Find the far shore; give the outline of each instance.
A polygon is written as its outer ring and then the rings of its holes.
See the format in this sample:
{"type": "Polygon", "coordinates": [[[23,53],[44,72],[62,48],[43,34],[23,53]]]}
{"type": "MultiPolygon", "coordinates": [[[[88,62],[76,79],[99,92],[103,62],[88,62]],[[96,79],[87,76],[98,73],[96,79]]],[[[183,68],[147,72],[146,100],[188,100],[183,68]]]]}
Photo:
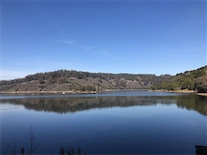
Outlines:
{"type": "MultiPolygon", "coordinates": [[[[136,89],[122,89],[124,90],[120,89],[105,89],[107,90],[97,91],[0,91],[0,94],[28,94],[32,95],[43,94],[64,94],[62,95],[69,94],[95,94],[107,92],[120,91],[135,91],[136,89]]],[[[139,90],[153,91],[158,92],[162,92],[179,93],[188,93],[195,94],[201,96],[207,96],[207,93],[198,93],[197,91],[191,90],[178,90],[174,91],[162,90],[155,90],[141,89],[137,89],[137,92],[139,90]]]]}
{"type": "Polygon", "coordinates": [[[107,92],[123,91],[136,91],[143,90],[148,91],[148,89],[104,89],[106,90],[90,91],[71,91],[73,90],[69,91],[0,91],[0,94],[95,94],[107,92]]]}
{"type": "Polygon", "coordinates": [[[207,93],[198,93],[197,91],[193,90],[187,90],[185,89],[183,90],[170,91],[166,90],[155,90],[153,91],[161,92],[165,92],[178,93],[188,93],[195,94],[201,96],[207,96],[207,93]]]}
{"type": "Polygon", "coordinates": [[[207,93],[197,93],[197,95],[202,96],[207,96],[207,93]]]}
{"type": "Polygon", "coordinates": [[[174,91],[165,91],[168,92],[181,93],[197,93],[197,91],[193,90],[176,90],[174,91]]]}
{"type": "Polygon", "coordinates": [[[95,94],[98,92],[94,91],[0,91],[0,94],[95,94]]]}

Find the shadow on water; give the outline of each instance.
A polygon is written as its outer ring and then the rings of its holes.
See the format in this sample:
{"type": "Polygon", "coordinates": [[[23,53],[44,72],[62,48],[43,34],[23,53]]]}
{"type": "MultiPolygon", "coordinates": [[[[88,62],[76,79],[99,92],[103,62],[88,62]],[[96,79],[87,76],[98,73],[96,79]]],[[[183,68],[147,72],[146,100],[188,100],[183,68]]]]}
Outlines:
{"type": "Polygon", "coordinates": [[[206,116],[207,114],[207,98],[205,97],[198,96],[194,95],[180,95],[178,96],[107,96],[85,97],[70,97],[36,98],[31,98],[9,99],[2,99],[0,100],[0,104],[3,104],[8,103],[18,105],[22,105],[26,108],[31,110],[42,111],[61,113],[74,112],[92,109],[95,108],[101,108],[120,107],[139,106],[143,106],[161,104],[169,105],[171,104],[175,104],[180,108],[184,108],[190,110],[194,110],[206,116]]]}
{"type": "Polygon", "coordinates": [[[197,155],[207,155],[207,146],[205,146],[195,145],[196,151],[195,151],[197,155]]]}

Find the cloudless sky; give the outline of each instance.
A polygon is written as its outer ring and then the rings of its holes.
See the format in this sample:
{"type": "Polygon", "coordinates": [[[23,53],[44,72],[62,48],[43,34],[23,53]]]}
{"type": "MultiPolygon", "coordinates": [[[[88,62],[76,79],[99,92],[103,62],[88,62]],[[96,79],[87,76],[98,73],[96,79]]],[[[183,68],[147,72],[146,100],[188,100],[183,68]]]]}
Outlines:
{"type": "Polygon", "coordinates": [[[94,72],[117,73],[143,73],[160,75],[161,74],[170,74],[174,75],[178,73],[199,68],[207,64],[206,47],[206,7],[207,5],[205,0],[50,0],[1,0],[1,35],[1,57],[0,61],[1,65],[1,79],[10,79],[22,77],[39,72],[55,71],[60,69],[84,71],[94,72]]]}

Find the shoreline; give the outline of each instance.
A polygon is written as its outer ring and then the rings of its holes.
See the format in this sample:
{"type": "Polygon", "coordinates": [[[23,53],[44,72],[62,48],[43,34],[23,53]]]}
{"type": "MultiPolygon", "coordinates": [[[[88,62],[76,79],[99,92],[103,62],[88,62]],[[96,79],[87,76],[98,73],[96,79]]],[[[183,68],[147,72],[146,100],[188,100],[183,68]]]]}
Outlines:
{"type": "Polygon", "coordinates": [[[14,92],[16,91],[6,92],[5,91],[3,92],[4,91],[0,92],[0,94],[17,94],[15,95],[22,94],[32,94],[32,95],[36,94],[34,95],[39,94],[64,94],[62,95],[67,94],[96,94],[99,92],[95,91],[22,91],[14,92]]]}
{"type": "Polygon", "coordinates": [[[174,90],[176,91],[170,90],[154,90],[152,91],[159,92],[165,92],[178,93],[195,93],[196,95],[197,91],[191,90],[174,90]]]}
{"type": "Polygon", "coordinates": [[[186,93],[190,94],[194,94],[200,96],[205,96],[206,98],[207,94],[207,93],[198,93],[197,91],[193,90],[178,90],[174,91],[162,90],[154,90],[152,91],[159,92],[164,92],[177,93],[181,93],[188,94],[186,93]]]}
{"type": "Polygon", "coordinates": [[[197,93],[198,96],[203,96],[207,97],[207,93],[197,93]]]}
{"type": "Polygon", "coordinates": [[[61,95],[70,94],[96,94],[109,92],[120,91],[134,91],[145,90],[150,92],[152,91],[156,92],[177,93],[183,93],[188,94],[186,93],[193,94],[200,96],[207,96],[207,93],[198,93],[197,91],[191,90],[178,90],[174,91],[162,90],[157,90],[141,89],[136,89],[138,90],[132,89],[122,89],[124,90],[118,89],[105,89],[107,90],[97,91],[16,91],[18,92],[14,91],[9,92],[5,91],[0,91],[0,95],[3,94],[12,94],[16,95],[25,94],[35,95],[40,94],[63,94],[61,95]]]}
{"type": "Polygon", "coordinates": [[[71,91],[73,90],[69,91],[9,91],[11,92],[7,91],[0,91],[0,94],[96,94],[109,92],[124,91],[142,91],[140,90],[150,91],[147,89],[104,89],[106,90],[88,91],[71,91]]]}
{"type": "Polygon", "coordinates": [[[195,93],[196,95],[197,91],[191,90],[177,90],[175,91],[165,91],[168,92],[181,93],[195,93]]]}

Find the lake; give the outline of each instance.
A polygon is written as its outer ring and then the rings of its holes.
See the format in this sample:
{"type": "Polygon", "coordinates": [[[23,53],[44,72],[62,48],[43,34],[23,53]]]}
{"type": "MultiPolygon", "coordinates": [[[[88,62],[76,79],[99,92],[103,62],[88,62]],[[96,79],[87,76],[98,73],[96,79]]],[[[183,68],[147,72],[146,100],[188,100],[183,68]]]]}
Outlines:
{"type": "Polygon", "coordinates": [[[20,153],[23,146],[25,153],[43,154],[58,154],[61,150],[66,152],[69,147],[73,147],[77,152],[79,146],[81,153],[92,154],[178,154],[195,154],[195,145],[207,145],[207,97],[203,97],[190,94],[166,93],[142,91],[119,91],[100,94],[80,94],[72,95],[68,94],[62,95],[55,94],[51,95],[0,95],[0,102],[1,136],[1,154],[11,154],[20,153]]]}

